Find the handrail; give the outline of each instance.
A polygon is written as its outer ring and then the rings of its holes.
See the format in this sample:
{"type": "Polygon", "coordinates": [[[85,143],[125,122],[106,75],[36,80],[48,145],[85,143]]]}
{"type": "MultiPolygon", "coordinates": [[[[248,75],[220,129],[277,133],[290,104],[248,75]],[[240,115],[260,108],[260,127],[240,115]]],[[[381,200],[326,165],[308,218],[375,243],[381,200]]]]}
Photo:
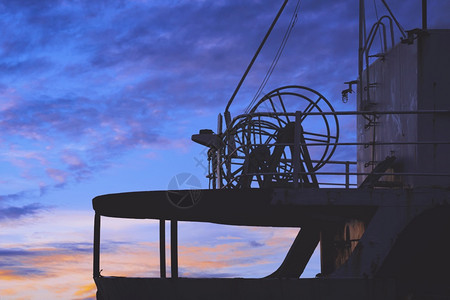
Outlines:
{"type": "Polygon", "coordinates": [[[374,23],[365,42],[364,51],[367,51],[367,55],[370,50],[373,42],[375,38],[376,34],[379,29],[380,26],[382,26],[383,34],[384,48],[384,52],[388,52],[387,51],[386,30],[385,25],[382,21],[384,20],[382,19],[388,19],[390,28],[391,43],[391,47],[394,47],[395,43],[392,19],[388,16],[385,15],[380,18],[376,23],[374,23]]]}
{"type": "MultiPolygon", "coordinates": [[[[411,115],[434,114],[450,114],[450,110],[426,110],[394,111],[377,111],[371,110],[369,111],[333,111],[313,112],[309,112],[308,115],[313,116],[352,116],[365,115],[369,116],[388,115],[394,114],[403,115],[411,115]]],[[[238,115],[231,120],[230,125],[221,136],[224,137],[240,120],[248,118],[259,117],[284,116],[290,116],[295,117],[295,112],[252,112],[238,115]]]]}
{"type": "MultiPolygon", "coordinates": [[[[420,169],[406,168],[403,173],[396,167],[387,173],[375,173],[365,170],[365,166],[374,166],[382,160],[379,150],[376,157],[374,154],[364,157],[365,161],[328,160],[325,164],[320,165],[320,161],[316,159],[310,159],[314,166],[313,170],[298,169],[292,157],[295,147],[306,147],[314,153],[315,149],[323,147],[338,147],[337,153],[342,153],[343,146],[356,152],[356,147],[373,147],[373,153],[375,148],[393,146],[393,150],[403,147],[433,147],[450,145],[450,140],[446,138],[438,138],[426,140],[412,141],[406,138],[399,140],[384,140],[379,137],[365,141],[342,140],[338,141],[320,136],[320,131],[313,135],[306,135],[303,141],[288,140],[288,142],[278,141],[276,137],[279,129],[284,127],[287,123],[280,127],[276,124],[270,125],[271,119],[286,116],[295,117],[296,113],[292,112],[253,112],[235,117],[229,127],[220,136],[226,143],[230,136],[238,134],[240,138],[236,138],[237,144],[232,148],[211,149],[209,153],[210,159],[214,156],[214,165],[208,176],[211,180],[215,180],[214,188],[229,188],[236,185],[240,178],[247,176],[252,179],[240,181],[254,186],[257,181],[263,180],[264,176],[275,175],[271,180],[280,181],[276,178],[284,178],[289,185],[301,176],[317,175],[319,186],[342,186],[346,188],[356,187],[356,179],[358,175],[358,182],[369,174],[375,175],[396,176],[387,180],[394,180],[393,186],[401,180],[407,184],[407,176],[446,177],[450,175],[443,172],[424,172],[420,169]],[[263,164],[248,169],[248,156],[255,152],[258,147],[266,147],[270,154],[278,147],[285,148],[287,155],[280,158],[275,171],[267,172],[263,164]],[[262,140],[257,136],[260,132],[264,135],[262,140]],[[317,170],[323,166],[325,168],[317,170]],[[258,175],[260,179],[254,176],[258,175]]],[[[380,120],[389,115],[402,115],[406,117],[415,115],[446,116],[450,115],[450,110],[418,110],[414,111],[339,111],[309,112],[308,115],[324,116],[328,115],[333,116],[371,117],[380,120]]],[[[297,118],[301,117],[297,113],[297,118]]]]}
{"type": "MultiPolygon", "coordinates": [[[[362,53],[365,57],[366,71],[365,75],[366,85],[365,89],[366,91],[366,96],[365,103],[370,104],[370,90],[369,65],[369,53],[376,34],[379,30],[381,24],[383,31],[383,36],[385,43],[385,52],[387,52],[386,41],[386,32],[384,23],[382,23],[383,18],[387,18],[390,22],[390,28],[391,32],[392,46],[394,45],[393,38],[393,32],[392,19],[387,16],[384,16],[377,21],[373,26],[365,43],[362,53]]],[[[360,79],[361,83],[362,81],[361,77],[360,79]]],[[[361,91],[362,93],[362,88],[361,91]]]]}

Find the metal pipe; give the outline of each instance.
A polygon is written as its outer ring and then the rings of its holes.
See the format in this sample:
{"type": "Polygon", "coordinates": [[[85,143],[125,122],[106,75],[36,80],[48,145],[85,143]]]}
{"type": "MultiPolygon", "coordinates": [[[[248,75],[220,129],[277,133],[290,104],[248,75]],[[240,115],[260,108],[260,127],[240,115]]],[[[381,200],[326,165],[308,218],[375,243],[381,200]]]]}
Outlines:
{"type": "Polygon", "coordinates": [[[406,35],[403,28],[399,23],[393,14],[389,7],[385,1],[386,0],[381,0],[384,5],[388,11],[394,21],[399,29],[404,39],[405,37],[406,39],[406,35]]]}
{"type": "MultiPolygon", "coordinates": [[[[323,182],[322,184],[322,182],[318,185],[323,186],[343,186],[347,188],[347,184],[346,183],[328,182],[323,182]]],[[[354,183],[349,183],[349,189],[352,186],[358,186],[358,184],[354,183]]]]}
{"type": "MultiPolygon", "coordinates": [[[[446,145],[450,144],[450,141],[430,141],[422,142],[418,141],[419,142],[366,142],[349,142],[327,143],[306,143],[303,145],[312,146],[322,146],[327,145],[334,146],[332,145],[349,146],[360,146],[387,145],[446,145]]],[[[286,144],[288,146],[293,144],[286,144]]],[[[259,145],[260,144],[255,144],[255,146],[259,145]]],[[[282,145],[284,144],[280,144],[278,145],[282,145]]]]}
{"type": "Polygon", "coordinates": [[[346,162],[345,163],[345,172],[346,176],[345,183],[345,187],[348,188],[350,187],[350,162],[348,161],[346,162]]]}
{"type": "MultiPolygon", "coordinates": [[[[319,172],[300,172],[300,175],[312,175],[310,174],[319,175],[329,175],[342,176],[346,175],[350,176],[365,175],[376,175],[387,176],[394,175],[411,176],[434,177],[450,177],[450,173],[411,173],[384,173],[362,172],[348,172],[347,174],[343,172],[319,172]]],[[[223,188],[230,186],[232,182],[237,182],[237,180],[243,176],[269,175],[277,175],[280,173],[272,172],[267,172],[263,173],[248,173],[244,175],[239,175],[233,178],[226,184],[223,188]]],[[[318,185],[340,185],[345,186],[345,183],[327,183],[323,182],[318,185]]],[[[355,184],[350,183],[349,186],[355,186],[355,184]]],[[[293,174],[290,172],[286,174],[293,174]]]]}
{"type": "Polygon", "coordinates": [[[254,63],[261,50],[270,34],[273,28],[278,20],[286,5],[288,1],[289,0],[285,0],[283,4],[277,14],[269,29],[260,45],[259,46],[256,52],[242,77],[237,86],[226,106],[225,111],[225,115],[226,117],[230,106],[233,101],[243,82],[248,74],[254,63]]]}
{"type": "Polygon", "coordinates": [[[159,232],[160,250],[159,248],[160,254],[160,277],[162,278],[166,278],[166,261],[165,244],[166,246],[165,239],[165,220],[160,218],[159,223],[159,232]]]}
{"type": "Polygon", "coordinates": [[[365,35],[365,11],[364,4],[365,0],[360,0],[359,3],[359,35],[358,58],[358,81],[357,86],[360,92],[359,93],[359,105],[362,105],[363,101],[362,81],[363,67],[363,55],[364,51],[365,35]]]}
{"type": "MultiPolygon", "coordinates": [[[[222,150],[220,147],[218,150],[217,148],[216,155],[217,159],[216,161],[217,167],[215,171],[216,173],[217,181],[216,186],[220,189],[222,186],[221,170],[222,162],[222,150]]],[[[223,119],[222,121],[222,116],[219,112],[218,118],[217,131],[218,136],[222,135],[222,127],[223,119]]]]}
{"type": "Polygon", "coordinates": [[[300,145],[301,141],[300,138],[303,133],[301,132],[303,131],[301,125],[301,116],[302,116],[300,111],[296,111],[295,116],[294,140],[293,150],[293,163],[294,175],[293,173],[294,187],[298,189],[299,179],[299,174],[301,170],[300,167],[300,145]]]}
{"type": "Polygon", "coordinates": [[[100,214],[96,213],[95,212],[94,223],[94,235],[93,256],[93,277],[96,278],[100,277],[100,218],[100,214]]]}
{"type": "Polygon", "coordinates": [[[427,0],[422,0],[422,28],[423,30],[427,30],[427,0]]]}
{"type": "MultiPolygon", "coordinates": [[[[450,173],[431,173],[407,172],[403,173],[399,172],[388,173],[370,172],[350,172],[347,174],[352,176],[361,175],[392,175],[415,176],[421,176],[428,177],[426,176],[435,177],[450,177],[450,173]]],[[[318,175],[347,175],[343,172],[320,172],[314,171],[316,172],[300,172],[301,175],[309,175],[313,174],[318,175]]],[[[276,175],[280,173],[274,172],[263,172],[261,173],[248,173],[244,175],[239,175],[235,177],[237,178],[242,176],[246,176],[267,175],[276,175]]],[[[288,174],[292,174],[290,171],[289,173],[285,173],[288,174]]]]}
{"type": "Polygon", "coordinates": [[[171,278],[178,278],[178,248],[177,227],[177,220],[171,220],[170,225],[171,223],[171,278]]]}
{"type": "MultiPolygon", "coordinates": [[[[309,112],[308,115],[325,115],[323,116],[330,115],[334,116],[343,115],[370,115],[368,116],[377,115],[392,115],[397,114],[401,115],[410,114],[412,115],[417,114],[450,114],[450,110],[419,110],[417,111],[346,111],[314,112],[309,112]]],[[[261,116],[269,117],[280,116],[295,116],[295,113],[273,112],[254,112],[256,113],[245,114],[241,114],[234,118],[232,124],[237,122],[238,119],[261,116]]]]}

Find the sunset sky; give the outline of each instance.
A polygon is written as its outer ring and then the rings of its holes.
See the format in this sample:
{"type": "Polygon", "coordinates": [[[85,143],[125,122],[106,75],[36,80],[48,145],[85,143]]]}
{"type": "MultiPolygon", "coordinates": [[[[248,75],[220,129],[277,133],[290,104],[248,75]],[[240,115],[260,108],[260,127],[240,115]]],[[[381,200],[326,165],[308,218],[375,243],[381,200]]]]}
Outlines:
{"type": "MultiPolygon", "coordinates": [[[[165,190],[173,177],[181,173],[190,173],[200,179],[203,189],[208,187],[204,168],[207,164],[204,149],[190,140],[191,135],[204,128],[216,129],[218,114],[224,111],[226,104],[283,1],[255,0],[230,1],[220,0],[130,0],[116,1],[13,0],[0,2],[0,167],[0,299],[93,299],[96,290],[92,278],[93,197],[108,193],[147,190],[165,190]]],[[[354,95],[345,105],[341,100],[341,91],[347,87],[343,83],[357,78],[358,0],[326,1],[305,1],[301,2],[297,22],[277,67],[264,91],[291,84],[309,86],[326,96],[337,110],[355,110],[354,95]]],[[[226,226],[180,223],[180,276],[260,277],[270,274],[281,262],[298,230],[226,226]]],[[[158,276],[158,227],[154,220],[121,220],[104,218],[102,235],[102,275],[158,276]]],[[[270,65],[288,25],[297,1],[291,0],[230,109],[233,116],[242,113],[252,98],[270,65]]],[[[421,27],[421,0],[395,1],[388,3],[405,30],[421,27]]],[[[450,28],[450,0],[428,0],[428,28],[450,28]]],[[[379,0],[367,2],[368,24],[387,13],[379,0]]],[[[317,252],[305,275],[312,278],[319,270],[317,252]]],[[[348,123],[343,135],[354,136],[348,123]]],[[[396,42],[401,37],[396,30],[396,42]]]]}

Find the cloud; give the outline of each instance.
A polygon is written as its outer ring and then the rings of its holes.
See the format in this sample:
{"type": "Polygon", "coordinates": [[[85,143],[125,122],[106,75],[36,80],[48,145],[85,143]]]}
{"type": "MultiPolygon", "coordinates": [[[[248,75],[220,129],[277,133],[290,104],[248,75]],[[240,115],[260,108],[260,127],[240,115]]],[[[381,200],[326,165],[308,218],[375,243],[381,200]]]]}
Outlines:
{"type": "MultiPolygon", "coordinates": [[[[21,207],[14,206],[4,207],[0,207],[0,221],[2,221],[6,219],[17,219],[31,216],[36,214],[44,209],[44,206],[38,203],[33,203],[31,204],[25,205],[21,207]]],[[[1,252],[0,250],[0,255],[2,255],[1,252]]]]}
{"type": "Polygon", "coordinates": [[[25,246],[13,248],[4,248],[0,250],[0,267],[3,271],[0,271],[0,278],[7,280],[22,280],[36,277],[45,278],[58,277],[61,269],[82,262],[83,264],[88,262],[92,252],[92,245],[84,243],[50,243],[35,247],[25,246]]]}
{"type": "Polygon", "coordinates": [[[97,289],[95,285],[95,283],[91,283],[80,287],[74,294],[74,296],[84,296],[87,294],[95,295],[95,293],[97,289]]]}
{"type": "Polygon", "coordinates": [[[0,296],[8,297],[9,296],[17,297],[46,299],[65,298],[78,299],[82,298],[87,299],[94,299],[95,290],[91,276],[91,251],[86,251],[83,243],[79,244],[75,243],[57,244],[54,245],[50,244],[20,246],[15,248],[8,248],[3,245],[3,248],[0,252],[0,282],[4,283],[8,282],[8,290],[0,289],[0,296]]]}

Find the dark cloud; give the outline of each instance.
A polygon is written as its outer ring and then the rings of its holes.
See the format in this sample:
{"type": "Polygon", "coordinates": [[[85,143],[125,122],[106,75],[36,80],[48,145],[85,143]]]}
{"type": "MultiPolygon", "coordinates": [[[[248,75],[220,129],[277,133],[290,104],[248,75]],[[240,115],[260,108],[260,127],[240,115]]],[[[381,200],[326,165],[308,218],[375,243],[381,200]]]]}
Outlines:
{"type": "MultiPolygon", "coordinates": [[[[13,256],[11,257],[29,256],[33,256],[37,255],[37,253],[28,251],[23,249],[17,249],[13,248],[11,249],[0,249],[0,257],[6,257],[13,256]]],[[[2,262],[2,266],[5,266],[9,263],[7,262],[2,262]]]]}
{"type": "MultiPolygon", "coordinates": [[[[79,242],[75,243],[51,243],[44,245],[47,247],[57,250],[58,253],[63,254],[68,254],[72,255],[81,254],[88,254],[92,253],[92,247],[93,247],[91,243],[83,242],[79,242]]],[[[44,254],[46,253],[42,253],[40,254],[44,254]]],[[[103,251],[103,246],[102,249],[103,251]]]]}
{"type": "Polygon", "coordinates": [[[20,191],[22,192],[14,193],[10,194],[0,195],[0,202],[12,201],[20,199],[25,197],[28,195],[28,191],[20,191]]]}
{"type": "MultiPolygon", "coordinates": [[[[0,258],[15,257],[17,258],[22,257],[39,257],[59,255],[67,255],[88,254],[92,252],[92,244],[85,242],[78,242],[74,243],[49,243],[43,244],[36,248],[25,247],[21,248],[20,247],[4,249],[0,249],[0,258]]],[[[8,264],[8,261],[5,260],[1,262],[4,265],[8,264]]]]}
{"type": "Polygon", "coordinates": [[[254,248],[261,247],[266,246],[264,245],[266,244],[262,243],[252,240],[253,241],[249,241],[249,245],[254,248]]]}
{"type": "Polygon", "coordinates": [[[43,72],[53,67],[52,63],[46,58],[34,58],[26,60],[3,63],[0,63],[0,71],[3,76],[7,75],[8,76],[15,75],[17,76],[25,73],[29,75],[33,75],[35,76],[39,74],[39,72],[43,72]]]}
{"type": "Polygon", "coordinates": [[[5,249],[0,249],[0,269],[4,275],[11,278],[16,277],[26,278],[29,277],[44,277],[55,276],[55,272],[49,263],[46,265],[39,264],[40,261],[46,261],[50,258],[54,257],[58,260],[58,257],[71,257],[76,259],[77,255],[89,255],[92,251],[92,245],[89,243],[48,243],[35,248],[27,247],[20,247],[5,249]],[[34,264],[41,265],[40,267],[33,267],[34,264]]]}
{"type": "Polygon", "coordinates": [[[25,205],[20,207],[16,206],[2,207],[0,207],[0,221],[7,219],[17,219],[34,215],[44,209],[44,208],[45,207],[40,204],[36,203],[32,203],[32,204],[25,205]]]}
{"type": "Polygon", "coordinates": [[[15,266],[11,268],[13,266],[5,265],[4,267],[0,261],[0,268],[1,268],[3,272],[7,273],[8,277],[16,277],[27,278],[44,276],[45,277],[49,275],[47,271],[40,269],[21,266],[15,266]]]}

